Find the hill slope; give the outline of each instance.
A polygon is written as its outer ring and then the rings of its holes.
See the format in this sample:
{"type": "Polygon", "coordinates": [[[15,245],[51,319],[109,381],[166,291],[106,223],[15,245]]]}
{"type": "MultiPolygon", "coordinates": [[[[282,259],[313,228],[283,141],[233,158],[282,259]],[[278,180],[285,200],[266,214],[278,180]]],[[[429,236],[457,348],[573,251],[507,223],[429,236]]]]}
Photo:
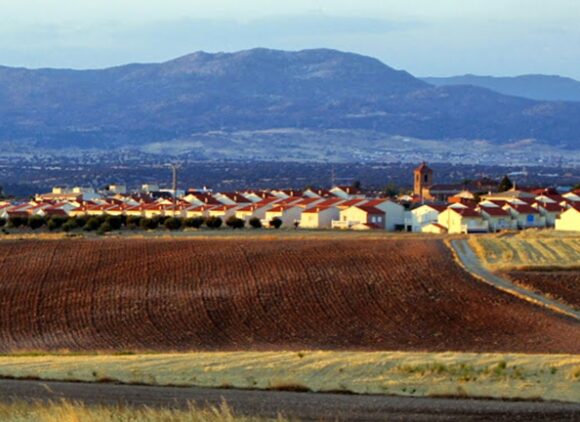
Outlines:
{"type": "Polygon", "coordinates": [[[311,50],[291,52],[257,49],[230,54],[197,53],[161,64],[136,64],[101,70],[76,71],[70,70],[0,68],[0,141],[27,140],[38,146],[58,147],[69,146],[100,147],[121,146],[188,138],[192,133],[214,131],[260,130],[276,128],[373,130],[380,133],[430,139],[462,138],[491,140],[502,143],[533,137],[546,142],[577,147],[580,136],[580,104],[535,101],[503,95],[481,88],[465,86],[433,87],[404,72],[395,70],[372,58],[330,50],[311,50]]]}
{"type": "Polygon", "coordinates": [[[0,247],[0,352],[23,350],[158,350],[302,350],[306,349],[470,351],[580,353],[580,332],[578,323],[511,296],[474,279],[457,265],[450,252],[441,241],[345,239],[339,240],[245,240],[241,238],[226,240],[145,240],[3,241],[0,247]]]}
{"type": "Polygon", "coordinates": [[[500,77],[469,75],[462,76],[442,77],[430,77],[422,78],[423,81],[436,86],[463,85],[470,85],[489,89],[502,94],[515,96],[542,101],[580,101],[580,81],[564,77],[548,75],[525,75],[513,77],[500,77]]]}

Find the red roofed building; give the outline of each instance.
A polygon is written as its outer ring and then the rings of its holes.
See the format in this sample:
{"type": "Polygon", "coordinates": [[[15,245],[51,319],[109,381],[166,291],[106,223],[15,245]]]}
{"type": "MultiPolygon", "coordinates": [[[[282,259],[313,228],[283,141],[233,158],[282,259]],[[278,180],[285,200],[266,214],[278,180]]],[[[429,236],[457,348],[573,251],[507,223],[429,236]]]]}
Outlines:
{"type": "Polygon", "coordinates": [[[484,233],[489,231],[489,223],[485,220],[480,212],[473,208],[455,207],[448,207],[446,210],[439,214],[437,222],[447,228],[448,233],[484,233]]]}
{"type": "Polygon", "coordinates": [[[517,228],[522,229],[537,227],[545,227],[546,225],[545,218],[541,216],[539,210],[527,204],[520,204],[506,203],[502,208],[510,213],[513,219],[515,219],[517,224],[517,228]]]}
{"type": "Polygon", "coordinates": [[[500,207],[496,206],[481,206],[481,205],[477,208],[484,219],[488,222],[490,231],[495,232],[503,230],[509,230],[517,228],[516,223],[509,212],[500,207]]]}
{"type": "Polygon", "coordinates": [[[328,229],[332,227],[332,222],[339,218],[339,209],[333,206],[324,206],[316,205],[303,211],[301,215],[300,224],[300,228],[321,229],[328,229]]]}
{"type": "Polygon", "coordinates": [[[356,205],[340,211],[340,218],[338,221],[334,221],[332,225],[333,228],[362,230],[369,229],[385,229],[385,212],[376,207],[368,205],[356,205]]]}

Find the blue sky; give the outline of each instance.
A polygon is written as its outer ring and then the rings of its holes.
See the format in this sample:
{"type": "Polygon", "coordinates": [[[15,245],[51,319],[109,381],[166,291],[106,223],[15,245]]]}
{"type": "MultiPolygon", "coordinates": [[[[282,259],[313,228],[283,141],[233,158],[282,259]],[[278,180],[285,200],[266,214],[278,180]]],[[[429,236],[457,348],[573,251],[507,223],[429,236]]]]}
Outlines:
{"type": "Polygon", "coordinates": [[[263,47],[291,50],[324,47],[350,51],[373,56],[394,67],[407,70],[418,76],[472,73],[502,75],[533,73],[559,74],[580,79],[580,0],[336,0],[162,0],[0,0],[0,64],[12,66],[92,68],[135,62],[163,61],[198,50],[214,52],[263,47]]]}

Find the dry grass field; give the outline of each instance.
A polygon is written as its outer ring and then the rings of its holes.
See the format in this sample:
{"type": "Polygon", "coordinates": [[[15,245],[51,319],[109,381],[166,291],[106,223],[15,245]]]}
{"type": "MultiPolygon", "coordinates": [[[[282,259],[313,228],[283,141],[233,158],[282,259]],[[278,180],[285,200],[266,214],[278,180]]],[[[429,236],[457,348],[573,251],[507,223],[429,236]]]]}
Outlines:
{"type": "Polygon", "coordinates": [[[6,353],[21,351],[157,351],[230,350],[367,350],[580,353],[580,330],[577,322],[520,300],[475,280],[456,264],[449,249],[439,240],[395,239],[276,240],[238,239],[158,240],[94,240],[0,241],[0,351],[6,353]]]}
{"type": "Polygon", "coordinates": [[[506,236],[488,235],[473,237],[469,240],[471,246],[486,266],[494,270],[527,269],[554,267],[580,270],[580,236],[576,234],[560,233],[553,231],[524,231],[516,235],[506,236]]]}
{"type": "Polygon", "coordinates": [[[29,378],[136,384],[254,389],[350,392],[362,394],[383,394],[413,396],[452,396],[539,399],[580,402],[580,355],[552,355],[391,352],[209,352],[149,355],[82,355],[0,356],[0,377],[29,378]]]}
{"type": "MultiPolygon", "coordinates": [[[[218,408],[200,409],[193,406],[188,410],[159,409],[145,408],[133,408],[121,406],[88,406],[78,403],[62,401],[51,403],[29,403],[25,402],[5,403],[0,403],[0,421],[5,422],[128,422],[132,421],[141,422],[264,422],[268,419],[237,416],[230,410],[226,404],[218,408]]],[[[279,418],[275,421],[284,422],[284,418],[279,418]]]]}

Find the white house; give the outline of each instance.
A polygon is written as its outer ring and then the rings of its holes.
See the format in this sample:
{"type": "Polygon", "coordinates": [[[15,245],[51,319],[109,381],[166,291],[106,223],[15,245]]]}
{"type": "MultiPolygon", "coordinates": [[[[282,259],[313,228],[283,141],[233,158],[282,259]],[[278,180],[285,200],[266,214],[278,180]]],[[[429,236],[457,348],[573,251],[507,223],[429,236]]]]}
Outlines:
{"type": "Polygon", "coordinates": [[[405,223],[405,208],[401,205],[387,198],[380,198],[368,201],[363,205],[367,206],[374,207],[384,212],[385,215],[384,220],[384,228],[388,231],[393,231],[403,228],[405,223]]]}
{"type": "Polygon", "coordinates": [[[569,208],[561,214],[559,218],[556,220],[555,225],[556,230],[565,231],[575,231],[580,232],[580,205],[576,205],[569,208]]]}
{"type": "Polygon", "coordinates": [[[517,228],[516,221],[512,217],[510,213],[502,208],[497,206],[491,206],[481,206],[476,209],[481,213],[481,214],[484,219],[488,222],[490,232],[496,232],[502,230],[509,230],[517,228]]]}
{"type": "Polygon", "coordinates": [[[440,234],[444,234],[448,232],[447,228],[444,226],[438,223],[431,223],[424,226],[422,228],[422,233],[440,234]]]}
{"type": "Polygon", "coordinates": [[[432,223],[437,223],[440,213],[446,210],[447,206],[443,205],[425,204],[406,213],[405,226],[406,231],[418,232],[422,232],[422,227],[432,223]]]}
{"type": "Polygon", "coordinates": [[[340,211],[340,219],[337,221],[333,221],[332,226],[334,228],[347,229],[385,229],[385,213],[376,207],[370,206],[366,205],[356,205],[340,211]]]}
{"type": "Polygon", "coordinates": [[[315,206],[305,210],[301,213],[300,224],[300,228],[321,229],[328,229],[332,227],[332,221],[339,218],[339,209],[331,206],[325,207],[315,206]]]}
{"type": "Polygon", "coordinates": [[[346,200],[359,198],[364,199],[365,195],[361,193],[359,189],[349,186],[336,186],[330,189],[330,193],[335,196],[346,200]]]}
{"type": "Polygon", "coordinates": [[[265,213],[265,217],[262,221],[262,224],[266,227],[270,226],[270,221],[275,218],[279,218],[282,222],[284,227],[290,227],[294,226],[294,223],[300,221],[302,210],[302,208],[292,205],[276,205],[270,209],[265,213]]]}
{"type": "Polygon", "coordinates": [[[532,203],[532,207],[538,210],[540,214],[544,219],[547,227],[554,227],[557,219],[566,208],[555,202],[537,202],[533,204],[532,203]]]}
{"type": "Polygon", "coordinates": [[[516,221],[517,223],[517,228],[521,229],[532,228],[545,227],[545,219],[541,216],[539,211],[531,206],[527,204],[518,204],[508,203],[503,206],[503,209],[507,210],[516,221]]]}
{"type": "Polygon", "coordinates": [[[446,210],[439,214],[437,223],[447,228],[448,233],[484,233],[489,231],[489,224],[478,211],[472,208],[448,207],[446,210]]]}

